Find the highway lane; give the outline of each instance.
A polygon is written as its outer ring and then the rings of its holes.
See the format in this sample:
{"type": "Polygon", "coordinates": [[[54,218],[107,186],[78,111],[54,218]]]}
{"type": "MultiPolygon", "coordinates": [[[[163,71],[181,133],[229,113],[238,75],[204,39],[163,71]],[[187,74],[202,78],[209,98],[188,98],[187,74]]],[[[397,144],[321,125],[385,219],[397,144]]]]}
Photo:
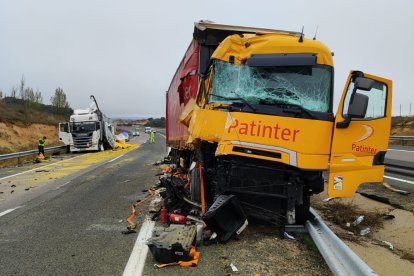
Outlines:
{"type": "MultiPolygon", "coordinates": [[[[414,147],[406,147],[395,145],[390,145],[386,155],[385,162],[387,164],[401,166],[408,168],[412,171],[414,171],[414,147]]],[[[384,181],[388,183],[397,188],[405,190],[414,193],[414,177],[400,175],[396,173],[385,172],[384,177],[384,181]]]]}
{"type": "MultiPolygon", "coordinates": [[[[21,203],[13,208],[0,212],[0,275],[122,275],[137,235],[122,235],[121,231],[126,229],[126,217],[130,214],[130,205],[142,195],[141,191],[153,185],[157,179],[154,175],[159,171],[152,164],[163,156],[165,152],[165,141],[159,136],[156,144],[145,143],[137,150],[130,152],[115,160],[77,177],[65,185],[46,191],[37,197],[21,203]]],[[[144,134],[141,138],[136,137],[130,142],[144,141],[148,138],[144,134]]],[[[138,222],[143,220],[143,216],[138,214],[138,222]]]]}

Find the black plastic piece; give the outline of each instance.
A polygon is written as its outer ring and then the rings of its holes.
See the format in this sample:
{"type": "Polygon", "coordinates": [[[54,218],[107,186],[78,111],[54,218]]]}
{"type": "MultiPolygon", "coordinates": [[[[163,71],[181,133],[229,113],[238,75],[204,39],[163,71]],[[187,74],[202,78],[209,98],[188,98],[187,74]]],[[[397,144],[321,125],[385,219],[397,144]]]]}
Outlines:
{"type": "Polygon", "coordinates": [[[376,154],[373,159],[373,165],[384,165],[385,158],[386,152],[387,151],[381,151],[377,153],[376,154]]]}
{"type": "Polygon", "coordinates": [[[217,233],[220,242],[225,243],[230,240],[243,225],[246,220],[246,216],[243,209],[234,195],[220,195],[206,213],[204,219],[208,227],[213,231],[217,233]]]}
{"type": "Polygon", "coordinates": [[[191,247],[194,242],[196,235],[196,225],[187,226],[189,225],[177,225],[173,224],[166,228],[160,227],[156,227],[153,232],[152,237],[147,244],[155,260],[160,263],[174,263],[180,261],[189,261],[193,258],[189,255],[191,247]]]}

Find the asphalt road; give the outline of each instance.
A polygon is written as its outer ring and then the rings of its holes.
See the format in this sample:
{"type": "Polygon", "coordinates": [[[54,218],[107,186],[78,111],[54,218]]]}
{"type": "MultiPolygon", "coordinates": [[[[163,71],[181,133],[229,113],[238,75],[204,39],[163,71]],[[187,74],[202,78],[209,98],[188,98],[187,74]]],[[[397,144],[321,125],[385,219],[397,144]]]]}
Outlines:
{"type": "MultiPolygon", "coordinates": [[[[155,173],[159,170],[152,164],[165,154],[165,140],[157,134],[156,144],[145,143],[137,150],[128,153],[115,161],[101,166],[72,180],[69,184],[49,190],[36,198],[23,203],[21,207],[5,214],[0,208],[0,275],[121,275],[129,258],[137,235],[122,235],[121,231],[127,228],[126,218],[130,213],[130,205],[142,195],[142,190],[152,186],[156,181],[155,173]]],[[[143,142],[148,138],[144,135],[131,139],[131,142],[143,142]]],[[[138,222],[144,217],[139,213],[138,222]]]]}
{"type": "MultiPolygon", "coordinates": [[[[385,162],[392,165],[402,166],[410,169],[408,170],[414,171],[414,147],[407,147],[392,145],[391,144],[387,152],[385,162]]],[[[384,180],[396,188],[403,189],[412,193],[414,193],[414,177],[408,176],[403,176],[396,173],[385,172],[384,176],[384,180]]]]}

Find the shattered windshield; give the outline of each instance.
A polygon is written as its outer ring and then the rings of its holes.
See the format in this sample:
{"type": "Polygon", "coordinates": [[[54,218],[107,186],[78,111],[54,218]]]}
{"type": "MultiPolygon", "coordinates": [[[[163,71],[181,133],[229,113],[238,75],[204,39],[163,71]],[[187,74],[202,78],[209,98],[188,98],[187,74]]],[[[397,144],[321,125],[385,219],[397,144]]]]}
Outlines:
{"type": "Polygon", "coordinates": [[[284,103],[298,105],[312,111],[328,112],[330,104],[331,76],[331,67],[318,65],[314,66],[265,67],[250,67],[246,65],[238,65],[216,60],[214,63],[214,74],[212,84],[211,96],[208,103],[226,103],[239,102],[241,97],[242,100],[251,104],[261,104],[268,105],[284,103]]]}
{"type": "Polygon", "coordinates": [[[96,130],[96,127],[97,123],[95,122],[84,122],[80,123],[71,123],[71,132],[74,133],[86,133],[91,132],[96,130]]]}

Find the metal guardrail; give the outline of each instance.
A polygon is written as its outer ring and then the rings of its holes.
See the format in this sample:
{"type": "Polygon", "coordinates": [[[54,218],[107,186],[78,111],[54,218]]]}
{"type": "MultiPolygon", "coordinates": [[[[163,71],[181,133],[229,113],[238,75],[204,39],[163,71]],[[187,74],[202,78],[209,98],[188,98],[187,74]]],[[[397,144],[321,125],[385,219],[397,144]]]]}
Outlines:
{"type": "MultiPolygon", "coordinates": [[[[20,152],[15,153],[5,154],[0,155],[0,160],[5,160],[9,159],[18,158],[30,155],[37,154],[38,152],[37,148],[36,150],[32,150],[20,152]]],[[[45,152],[55,151],[59,150],[63,150],[67,148],[67,146],[54,146],[56,147],[51,147],[45,148],[45,152]]]]}
{"type": "Polygon", "coordinates": [[[405,142],[410,141],[414,141],[414,136],[390,136],[389,140],[392,141],[397,141],[402,143],[403,146],[405,142]]]}
{"type": "Polygon", "coordinates": [[[333,274],[336,275],[377,275],[374,271],[351,250],[343,241],[339,239],[323,221],[316,211],[311,208],[311,213],[314,217],[314,218],[306,222],[306,227],[308,231],[333,274]]]}

